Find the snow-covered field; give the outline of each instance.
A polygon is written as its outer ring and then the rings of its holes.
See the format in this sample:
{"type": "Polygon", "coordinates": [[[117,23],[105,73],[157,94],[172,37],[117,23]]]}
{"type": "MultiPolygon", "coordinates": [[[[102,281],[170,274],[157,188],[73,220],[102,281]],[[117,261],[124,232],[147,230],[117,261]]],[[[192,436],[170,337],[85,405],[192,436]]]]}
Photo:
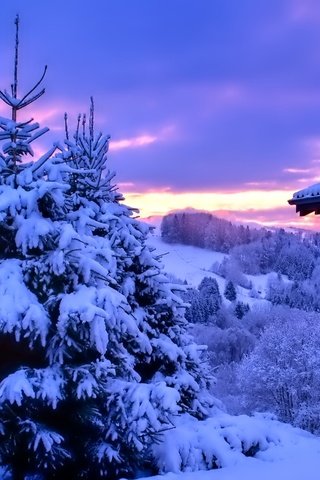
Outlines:
{"type": "MultiPolygon", "coordinates": [[[[222,262],[224,258],[229,256],[226,254],[186,245],[178,244],[168,244],[163,242],[158,234],[154,234],[149,236],[148,244],[155,249],[157,253],[163,255],[161,259],[166,272],[173,275],[182,281],[186,280],[188,284],[194,287],[198,287],[202,279],[209,276],[216,279],[221,293],[224,291],[226,282],[224,278],[212,272],[211,268],[213,264],[222,262]]],[[[249,290],[238,286],[238,299],[251,305],[254,304],[263,304],[267,302],[264,299],[268,280],[273,273],[262,275],[245,275],[259,294],[261,298],[256,299],[249,296],[249,290]]]]}
{"type": "MultiPolygon", "coordinates": [[[[145,480],[320,480],[320,438],[303,431],[270,419],[261,420],[265,428],[270,428],[273,432],[269,439],[268,446],[254,458],[241,455],[233,457],[233,461],[227,463],[221,468],[207,471],[172,473],[145,478],[145,480]],[[274,435],[275,430],[278,436],[276,441],[274,435]]],[[[196,287],[205,276],[211,276],[217,279],[220,289],[222,292],[226,281],[221,277],[210,272],[210,268],[214,262],[219,262],[223,260],[224,254],[209,251],[189,246],[179,245],[169,245],[162,242],[159,236],[154,235],[149,240],[149,244],[155,248],[159,253],[167,253],[162,258],[163,263],[166,271],[196,287]]],[[[177,448],[180,455],[184,455],[190,444],[199,441],[195,438],[200,434],[190,427],[190,432],[186,432],[184,440],[177,448]]],[[[266,288],[268,275],[260,275],[256,277],[250,276],[255,288],[260,291],[263,298],[266,288]]],[[[265,302],[265,300],[251,299],[246,293],[246,289],[241,289],[244,300],[258,302],[265,302]]],[[[212,429],[212,436],[216,435],[216,431],[212,429]]],[[[168,443],[168,451],[171,443],[168,443]]]]}
{"type": "Polygon", "coordinates": [[[223,278],[211,272],[210,269],[215,262],[221,263],[226,254],[224,254],[186,245],[164,243],[158,235],[150,235],[148,242],[150,246],[156,249],[156,253],[163,254],[161,260],[164,266],[165,271],[173,275],[179,279],[187,281],[189,285],[197,287],[201,281],[206,276],[210,276],[217,279],[220,289],[224,287],[225,282],[223,278]]]}

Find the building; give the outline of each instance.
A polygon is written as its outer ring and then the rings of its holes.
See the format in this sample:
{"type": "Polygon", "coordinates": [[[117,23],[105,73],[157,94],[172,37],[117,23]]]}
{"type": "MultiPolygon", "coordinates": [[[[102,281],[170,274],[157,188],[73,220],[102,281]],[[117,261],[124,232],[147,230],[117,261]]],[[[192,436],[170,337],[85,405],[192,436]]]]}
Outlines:
{"type": "Polygon", "coordinates": [[[311,213],[320,214],[320,183],[313,185],[294,193],[292,198],[287,202],[291,205],[296,205],[296,212],[300,214],[300,216],[305,216],[311,213]]]}

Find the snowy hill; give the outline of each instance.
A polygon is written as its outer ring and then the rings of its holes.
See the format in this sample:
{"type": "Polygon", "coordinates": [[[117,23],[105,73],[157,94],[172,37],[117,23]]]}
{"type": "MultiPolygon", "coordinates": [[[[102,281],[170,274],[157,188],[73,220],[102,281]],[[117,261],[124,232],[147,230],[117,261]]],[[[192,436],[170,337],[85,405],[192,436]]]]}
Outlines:
{"type": "MultiPolygon", "coordinates": [[[[215,470],[178,473],[171,473],[145,478],[145,480],[271,480],[319,480],[320,462],[320,438],[302,430],[280,422],[266,418],[257,419],[257,424],[252,417],[240,416],[234,416],[235,422],[241,439],[249,435],[266,435],[269,444],[253,458],[242,455],[227,455],[219,442],[215,443],[217,439],[217,430],[213,422],[211,427],[202,431],[184,425],[185,430],[179,438],[179,427],[177,434],[172,433],[172,442],[167,443],[168,459],[186,456],[191,459],[199,444],[205,445],[208,454],[213,445],[219,447],[219,455],[226,459],[222,467],[215,470]]],[[[164,243],[158,235],[152,235],[147,242],[162,256],[165,271],[197,288],[203,278],[207,276],[214,277],[218,283],[221,294],[225,287],[225,279],[209,270],[214,263],[221,263],[226,255],[203,249],[185,245],[164,243]]],[[[251,298],[249,289],[238,287],[238,296],[247,303],[261,305],[268,303],[264,298],[271,273],[266,275],[246,276],[260,294],[260,298],[251,298]]],[[[179,459],[176,467],[173,462],[171,467],[166,471],[179,472],[179,459]]],[[[219,413],[217,421],[219,424],[219,413]]]]}
{"type": "MultiPolygon", "coordinates": [[[[210,270],[214,263],[220,264],[227,255],[223,253],[181,244],[170,244],[163,242],[159,234],[149,235],[148,242],[149,246],[153,247],[159,255],[163,255],[161,259],[164,266],[165,271],[170,274],[194,287],[198,287],[201,281],[205,277],[212,277],[217,280],[219,287],[220,293],[223,293],[227,281],[221,276],[214,273],[210,270]]],[[[248,280],[259,294],[260,298],[252,298],[248,289],[238,287],[238,299],[250,305],[263,305],[268,302],[264,299],[267,287],[268,280],[273,273],[262,275],[245,275],[248,280]]]]}
{"type": "Polygon", "coordinates": [[[163,255],[161,259],[167,273],[169,273],[182,280],[186,280],[188,284],[197,287],[201,281],[206,276],[216,277],[220,288],[224,288],[224,279],[214,274],[209,270],[214,262],[222,263],[225,254],[211,251],[204,249],[191,246],[176,244],[168,244],[162,241],[160,235],[151,235],[148,240],[148,244],[152,247],[156,249],[156,253],[163,255]]]}

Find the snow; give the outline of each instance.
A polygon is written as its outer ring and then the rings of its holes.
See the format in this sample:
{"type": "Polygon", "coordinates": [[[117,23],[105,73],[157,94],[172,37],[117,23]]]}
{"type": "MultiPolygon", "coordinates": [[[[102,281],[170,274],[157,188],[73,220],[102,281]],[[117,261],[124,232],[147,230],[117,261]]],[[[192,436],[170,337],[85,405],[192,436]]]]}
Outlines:
{"type": "Polygon", "coordinates": [[[172,462],[171,466],[172,472],[161,475],[143,478],[146,480],[287,480],[318,480],[320,467],[320,438],[298,429],[269,418],[256,417],[252,418],[244,416],[234,417],[222,413],[222,416],[213,418],[201,423],[211,424],[211,430],[192,428],[192,424],[184,420],[185,426],[184,430],[179,427],[175,430],[170,431],[167,435],[176,436],[175,441],[179,444],[170,444],[160,445],[157,449],[167,447],[166,457],[172,462]],[[173,473],[175,469],[176,456],[181,457],[188,455],[190,460],[190,442],[201,450],[194,449],[193,454],[202,457],[202,448],[207,450],[206,454],[212,450],[221,460],[221,468],[216,469],[173,473]],[[239,443],[242,437],[248,446],[257,440],[264,441],[261,446],[262,451],[258,452],[255,457],[248,457],[239,453],[239,443]],[[226,448],[226,437],[230,443],[230,449],[226,448]],[[217,435],[220,426],[220,435],[217,435]]]}
{"type": "MultiPolygon", "coordinates": [[[[1,427],[5,454],[4,460],[10,464],[23,449],[45,479],[49,467],[55,469],[66,458],[82,448],[81,457],[90,456],[90,469],[78,473],[92,478],[98,461],[101,473],[111,463],[123,463],[126,467],[135,462],[149,439],[153,463],[163,475],[154,478],[202,480],[206,478],[281,478],[294,468],[290,480],[299,472],[299,479],[306,477],[306,466],[319,470],[320,439],[301,430],[280,423],[269,416],[232,416],[222,412],[207,390],[210,377],[205,362],[200,366],[198,355],[203,347],[195,345],[184,324],[182,300],[176,293],[182,285],[174,286],[160,273],[161,265],[145,245],[146,227],[132,219],[130,209],[118,203],[120,198],[111,185],[112,172],[102,178],[109,137],[93,136],[93,102],[90,113],[90,136],[75,137],[75,144],[54,158],[55,146],[35,163],[26,165],[16,174],[16,160],[32,150],[29,144],[47,130],[32,133],[39,125],[7,123],[0,138],[10,140],[3,148],[2,159],[15,168],[0,188],[0,220],[8,232],[12,232],[13,250],[7,237],[7,251],[18,258],[5,258],[0,261],[0,327],[4,334],[14,334],[17,343],[25,337],[32,348],[38,337],[47,353],[45,368],[23,366],[4,377],[0,383],[0,407],[3,418],[1,427]],[[79,438],[77,448],[65,451],[63,435],[50,429],[54,422],[36,416],[38,406],[59,409],[62,401],[71,402],[75,399],[82,401],[74,404],[74,417],[79,419],[79,432],[75,423],[66,443],[79,438]],[[65,199],[64,194],[69,189],[67,169],[77,175],[77,186],[65,199]],[[61,165],[73,158],[76,167],[81,158],[82,167],[72,170],[61,165]],[[88,425],[88,436],[82,433],[88,425]],[[86,401],[89,411],[82,407],[86,401]],[[18,445],[13,435],[19,436],[18,445]]],[[[164,244],[158,236],[152,236],[148,243],[163,260],[164,270],[196,287],[207,276],[215,278],[222,294],[227,280],[212,271],[212,265],[222,263],[226,255],[189,246],[164,244]]],[[[251,277],[251,282],[263,297],[269,276],[251,277]]],[[[250,298],[248,289],[238,287],[238,295],[249,303],[264,302],[263,298],[250,298]]],[[[66,413],[58,409],[58,430],[66,413]]],[[[83,458],[73,458],[81,466],[83,458]]]]}
{"type": "MultiPolygon", "coordinates": [[[[277,421],[269,415],[257,415],[251,418],[245,415],[235,416],[214,412],[212,417],[200,422],[185,414],[176,419],[175,428],[164,433],[163,441],[153,447],[154,458],[162,474],[145,478],[145,480],[299,480],[318,480],[320,468],[320,438],[305,431],[277,421]],[[250,447],[254,456],[245,456],[245,449],[251,453],[250,447]],[[253,452],[259,444],[259,452],[253,452]]],[[[165,254],[162,258],[165,271],[197,288],[203,277],[209,276],[217,279],[221,294],[225,286],[225,279],[209,271],[213,263],[221,263],[226,255],[190,246],[164,243],[159,236],[153,235],[147,242],[159,254],[165,254]]],[[[264,299],[270,279],[275,273],[264,275],[246,275],[260,298],[250,298],[250,290],[237,286],[238,299],[247,303],[261,306],[269,302],[264,299]]]]}
{"type": "MultiPolygon", "coordinates": [[[[197,288],[204,277],[216,278],[219,287],[220,293],[224,292],[226,281],[223,277],[212,272],[211,268],[214,263],[221,264],[223,259],[230,255],[201,248],[179,244],[168,244],[162,241],[161,237],[155,234],[148,237],[148,245],[156,250],[156,254],[162,255],[161,261],[164,266],[164,271],[183,281],[186,280],[190,286],[197,288]]],[[[238,300],[247,303],[249,306],[256,305],[264,306],[270,303],[264,299],[267,289],[269,279],[274,275],[273,271],[272,273],[256,275],[244,275],[248,280],[259,295],[259,298],[252,298],[248,289],[238,286],[237,288],[238,300]]],[[[229,303],[225,298],[224,303],[229,303]]],[[[284,281],[286,280],[283,275],[284,281]]]]}
{"type": "MultiPolygon", "coordinates": [[[[114,174],[107,170],[108,136],[94,134],[94,105],[91,99],[89,123],[84,115],[78,118],[78,126],[74,138],[53,157],[57,144],[34,163],[24,163],[25,157],[34,153],[29,144],[47,131],[34,124],[0,119],[0,140],[7,140],[0,153],[0,213],[2,258],[0,262],[0,330],[11,351],[1,368],[3,377],[0,383],[1,439],[0,461],[11,469],[12,477],[62,477],[71,468],[79,478],[117,478],[120,472],[132,472],[150,438],[172,427],[173,419],[187,410],[202,419],[214,402],[208,391],[209,377],[196,353],[201,351],[187,331],[182,300],[176,293],[182,286],[173,286],[161,272],[161,265],[145,244],[148,227],[133,218],[134,211],[120,202],[123,198],[112,181],[114,174]],[[72,458],[70,465],[63,465],[68,457],[72,458]]],[[[43,78],[19,103],[22,108],[43,94],[44,89],[30,97],[43,78]]],[[[13,108],[18,105],[15,95],[11,97],[0,91],[0,98],[13,108]]]]}
{"type": "Polygon", "coordinates": [[[60,314],[58,324],[58,328],[61,333],[62,337],[66,336],[69,324],[70,317],[74,317],[81,322],[90,324],[90,339],[92,346],[96,348],[99,353],[103,354],[106,352],[109,338],[106,325],[112,326],[113,322],[113,318],[116,314],[116,306],[120,305],[122,298],[121,294],[115,292],[108,286],[105,287],[97,294],[96,288],[83,285],[76,291],[66,295],[62,298],[60,306],[60,314]],[[96,305],[98,301],[101,306],[96,305]]]}
{"type": "Polygon", "coordinates": [[[17,342],[22,335],[26,337],[30,336],[34,338],[40,336],[42,344],[45,345],[45,340],[49,326],[49,319],[43,307],[38,301],[36,296],[31,292],[27,288],[23,281],[23,276],[20,261],[14,259],[4,260],[0,263],[0,328],[5,332],[9,333],[14,332],[17,342]]]}
{"type": "Polygon", "coordinates": [[[35,398],[35,393],[31,384],[27,377],[27,369],[21,369],[12,374],[7,376],[0,384],[0,392],[1,404],[3,403],[8,399],[11,404],[16,403],[19,407],[22,403],[23,396],[35,398]]]}
{"type": "Polygon", "coordinates": [[[296,192],[293,195],[293,199],[305,198],[314,197],[320,196],[320,183],[318,183],[307,187],[306,188],[296,192]]]}
{"type": "Polygon", "coordinates": [[[53,231],[52,221],[47,219],[42,218],[37,212],[33,212],[29,218],[25,218],[21,215],[15,215],[15,222],[18,226],[18,230],[15,238],[17,247],[21,247],[23,253],[26,254],[28,250],[39,247],[41,241],[41,237],[43,237],[47,235],[53,231]]]}
{"type": "Polygon", "coordinates": [[[191,246],[176,244],[168,244],[162,241],[160,237],[156,235],[150,235],[148,241],[148,245],[156,249],[156,254],[164,255],[160,259],[164,266],[164,270],[168,273],[174,275],[176,278],[187,281],[189,285],[197,287],[203,278],[209,276],[217,279],[220,288],[224,288],[225,281],[222,278],[210,271],[211,266],[216,262],[221,263],[226,255],[224,254],[191,246]]]}
{"type": "Polygon", "coordinates": [[[33,447],[35,452],[38,448],[40,443],[42,443],[46,452],[51,452],[52,448],[55,443],[60,444],[64,438],[54,432],[42,431],[37,434],[35,438],[34,445],[33,447]]]}
{"type": "Polygon", "coordinates": [[[287,449],[288,457],[282,459],[277,462],[268,462],[253,458],[247,458],[240,464],[232,467],[215,470],[176,474],[172,473],[151,477],[147,477],[143,480],[272,480],[319,480],[320,459],[319,450],[319,444],[314,442],[311,449],[308,441],[302,446],[300,443],[299,446],[292,445],[292,447],[287,449]]]}

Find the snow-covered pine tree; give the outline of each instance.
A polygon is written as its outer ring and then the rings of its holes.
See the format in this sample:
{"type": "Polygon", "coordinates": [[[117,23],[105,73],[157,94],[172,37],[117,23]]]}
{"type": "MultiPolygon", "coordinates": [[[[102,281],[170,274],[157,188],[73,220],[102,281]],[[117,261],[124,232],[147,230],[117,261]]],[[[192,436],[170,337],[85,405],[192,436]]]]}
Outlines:
{"type": "Polygon", "coordinates": [[[211,317],[215,316],[221,307],[222,301],[220,293],[218,284],[215,278],[208,277],[204,277],[200,283],[198,288],[200,295],[200,308],[202,312],[199,317],[206,320],[203,321],[208,322],[211,317]]]}
{"type": "Polygon", "coordinates": [[[111,181],[115,174],[105,170],[109,137],[94,134],[94,114],[92,101],[89,120],[78,118],[78,126],[72,140],[66,127],[66,149],[61,156],[73,170],[68,176],[71,188],[67,194],[67,226],[62,248],[72,252],[71,260],[75,268],[76,282],[73,278],[73,290],[69,288],[59,303],[58,331],[52,348],[53,356],[65,365],[70,364],[70,359],[77,358],[79,373],[74,376],[84,384],[79,395],[85,399],[85,410],[82,417],[71,415],[66,421],[74,433],[82,423],[81,441],[74,445],[73,452],[85,478],[116,478],[120,475],[129,475],[149,461],[147,447],[161,431],[171,427],[176,414],[186,412],[200,418],[206,415],[206,409],[211,401],[206,390],[208,378],[199,363],[200,350],[187,333],[183,304],[178,292],[181,286],[171,284],[162,272],[161,263],[146,244],[149,227],[135,219],[133,210],[122,203],[123,198],[111,181]],[[91,371],[90,376],[81,372],[91,371]]]}
{"type": "Polygon", "coordinates": [[[15,20],[16,28],[14,75],[11,91],[0,91],[0,98],[11,110],[11,118],[0,118],[0,141],[4,141],[0,155],[0,449],[0,463],[9,467],[13,480],[24,479],[27,472],[48,472],[57,467],[68,458],[69,453],[62,445],[63,438],[54,424],[54,416],[50,414],[56,409],[57,402],[63,398],[62,391],[64,380],[58,364],[53,364],[48,355],[48,347],[52,331],[56,328],[54,315],[51,310],[52,301],[58,294],[60,286],[60,274],[58,264],[59,252],[55,250],[59,239],[59,223],[64,217],[64,191],[69,187],[61,182],[61,171],[65,165],[58,165],[59,159],[53,160],[54,147],[36,161],[27,162],[34,154],[32,148],[33,142],[47,131],[32,120],[20,122],[17,118],[18,112],[42,96],[45,90],[40,86],[46,71],[32,89],[24,95],[18,95],[18,71],[19,17],[15,20]]]}
{"type": "Polygon", "coordinates": [[[224,295],[226,299],[232,302],[236,300],[237,296],[236,290],[234,284],[231,280],[229,280],[226,285],[224,292],[224,295]]]}
{"type": "Polygon", "coordinates": [[[240,320],[244,317],[244,315],[250,311],[250,309],[249,305],[244,303],[240,301],[238,301],[235,306],[234,311],[235,316],[240,320]]]}
{"type": "Polygon", "coordinates": [[[17,122],[17,112],[44,94],[44,89],[36,90],[40,82],[26,95],[18,96],[18,18],[13,91],[0,93],[0,98],[12,108],[12,119],[0,119],[1,140],[5,140],[0,166],[0,396],[0,463],[9,467],[14,480],[25,479],[26,475],[39,475],[43,478],[95,478],[114,479],[123,474],[131,475],[138,466],[147,462],[146,446],[162,431],[172,426],[175,415],[187,411],[197,417],[205,416],[207,407],[206,377],[198,362],[199,350],[187,334],[182,302],[176,291],[180,287],[171,285],[162,273],[159,261],[146,245],[147,227],[133,218],[134,211],[121,203],[122,197],[112,184],[112,173],[101,173],[105,167],[108,137],[94,136],[92,104],[88,132],[85,119],[78,127],[74,140],[67,139],[67,150],[52,157],[55,147],[35,162],[25,162],[32,153],[31,143],[47,130],[31,122],[17,122]]]}

